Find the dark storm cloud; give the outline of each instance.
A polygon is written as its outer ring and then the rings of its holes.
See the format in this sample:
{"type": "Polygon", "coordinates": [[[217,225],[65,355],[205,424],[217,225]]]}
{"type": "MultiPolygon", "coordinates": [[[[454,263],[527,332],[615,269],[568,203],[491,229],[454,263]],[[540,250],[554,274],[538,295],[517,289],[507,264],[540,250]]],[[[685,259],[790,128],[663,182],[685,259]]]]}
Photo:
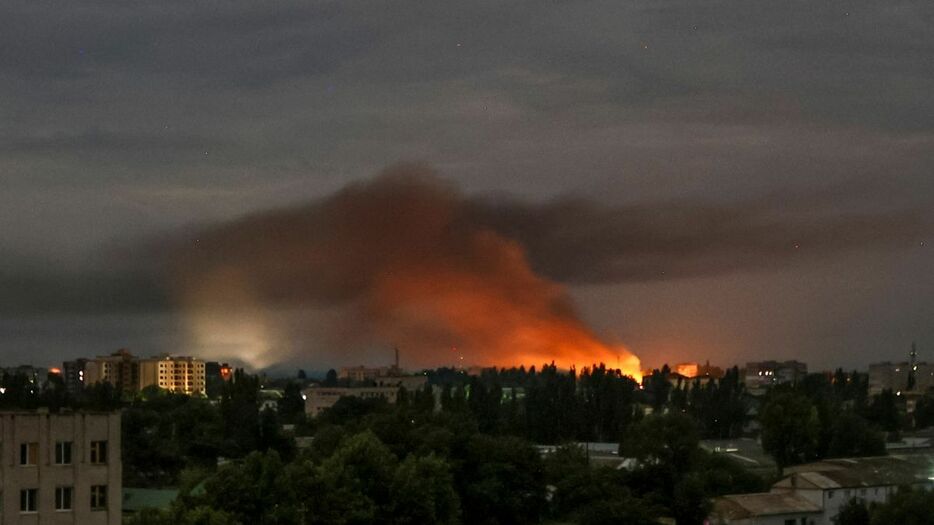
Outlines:
{"type": "MultiPolygon", "coordinates": [[[[886,248],[903,250],[916,245],[930,227],[920,211],[900,209],[857,212],[845,211],[844,192],[827,192],[806,197],[774,196],[750,202],[705,205],[673,202],[612,206],[582,199],[564,198],[541,204],[506,198],[469,197],[437,177],[431,170],[415,165],[400,165],[367,183],[351,185],[327,198],[300,206],[269,210],[220,225],[167,235],[144,245],[115,247],[103,253],[97,264],[109,270],[67,274],[12,268],[0,276],[8,297],[0,305],[6,312],[160,310],[177,306],[172,297],[180,300],[218,276],[223,283],[200,295],[195,303],[222,307],[241,284],[248,287],[251,299],[268,306],[336,306],[371,294],[381,275],[423,269],[453,263],[484,266],[487,255],[480,255],[470,239],[488,234],[514,243],[541,277],[569,284],[604,284],[658,281],[773,269],[852,252],[886,248]]],[[[509,276],[477,269],[483,281],[494,283],[509,276]]]]}
{"type": "Polygon", "coordinates": [[[0,155],[28,157],[32,155],[51,156],[76,156],[117,155],[130,156],[137,161],[140,156],[149,156],[183,151],[188,152],[201,152],[225,145],[211,138],[173,134],[138,134],[100,130],[89,130],[75,135],[60,133],[44,136],[16,136],[0,142],[0,155]]]}
{"type": "Polygon", "coordinates": [[[633,206],[613,207],[577,200],[565,200],[542,206],[519,205],[488,208],[489,215],[484,218],[494,229],[520,241],[527,251],[534,267],[546,275],[564,282],[582,284],[658,281],[689,277],[718,275],[740,271],[762,271],[817,258],[839,256],[843,253],[875,247],[912,247],[926,232],[920,211],[904,210],[858,214],[833,212],[834,201],[816,202],[788,213],[787,208],[796,206],[794,201],[741,203],[708,206],[675,202],[633,206]]]}
{"type": "MultiPolygon", "coordinates": [[[[99,254],[101,244],[151,235],[321,198],[400,159],[424,159],[463,190],[488,226],[523,241],[538,272],[574,283],[639,282],[657,277],[744,276],[750,286],[770,281],[747,268],[813,268],[845,252],[854,277],[876,247],[899,246],[934,189],[934,72],[929,63],[934,51],[934,4],[925,0],[796,2],[717,0],[514,2],[399,1],[159,2],[34,2],[15,0],[0,3],[0,242],[7,262],[3,312],[41,311],[63,290],[69,311],[82,309],[83,298],[106,287],[109,259],[99,254]],[[854,187],[844,210],[832,194],[808,210],[790,210],[777,199],[756,200],[763,194],[791,195],[798,204],[822,188],[854,187]],[[507,204],[470,197],[499,191],[521,197],[507,204]],[[557,245],[578,251],[579,257],[554,252],[557,245]],[[587,225],[558,224],[567,215],[587,225]],[[624,225],[599,229],[589,223],[624,225]]],[[[133,263],[113,275],[136,275],[103,296],[93,311],[163,308],[166,295],[148,269],[137,275],[133,263]]],[[[904,271],[891,282],[874,273],[865,279],[868,298],[925,281],[921,274],[904,271]]],[[[898,327],[918,326],[929,304],[907,292],[890,303],[911,318],[898,327]]],[[[877,330],[878,340],[895,329],[865,318],[861,326],[877,330]]],[[[859,355],[872,354],[862,337],[851,342],[859,355]]],[[[915,268],[924,267],[926,252],[912,255],[915,268]]]]}

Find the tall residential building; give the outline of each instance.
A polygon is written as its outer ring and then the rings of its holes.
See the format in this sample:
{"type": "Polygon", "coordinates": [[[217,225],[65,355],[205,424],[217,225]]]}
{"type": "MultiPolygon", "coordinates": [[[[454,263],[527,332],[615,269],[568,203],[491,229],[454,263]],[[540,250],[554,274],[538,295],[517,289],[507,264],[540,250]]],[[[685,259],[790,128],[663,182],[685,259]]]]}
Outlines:
{"type": "Polygon", "coordinates": [[[139,360],[126,349],[122,349],[108,356],[99,356],[87,361],[85,368],[85,384],[89,385],[95,383],[106,382],[111,384],[116,388],[126,394],[133,394],[139,390],[139,360]]]}
{"type": "Polygon", "coordinates": [[[120,525],[122,516],[121,481],[122,479],[120,413],[73,413],[51,414],[46,411],[27,412],[3,411],[0,415],[0,478],[3,482],[0,497],[0,524],[120,525]]]}
{"type": "Polygon", "coordinates": [[[753,393],[758,393],[771,386],[784,383],[794,383],[803,378],[807,375],[807,364],[794,360],[781,362],[772,361],[750,362],[746,364],[744,380],[748,390],[753,393]]]}
{"type": "Polygon", "coordinates": [[[140,390],[149,386],[155,386],[177,393],[183,393],[189,395],[204,395],[206,391],[205,362],[198,358],[187,356],[171,356],[166,353],[161,356],[140,360],[139,364],[140,390]]]}
{"type": "Polygon", "coordinates": [[[905,392],[909,391],[924,392],[934,386],[934,364],[923,362],[914,363],[908,362],[894,363],[890,362],[874,363],[869,366],[869,393],[875,395],[887,389],[897,392],[905,392]],[[909,388],[909,378],[913,374],[913,388],[909,388]]]}
{"type": "Polygon", "coordinates": [[[64,362],[62,368],[62,377],[67,391],[71,394],[75,394],[81,391],[84,387],[86,383],[86,367],[89,359],[79,358],[79,359],[64,362]]]}
{"type": "Polygon", "coordinates": [[[233,374],[233,368],[227,363],[222,363],[214,361],[205,362],[205,367],[206,379],[210,381],[215,379],[219,381],[226,381],[230,380],[233,374]]]}

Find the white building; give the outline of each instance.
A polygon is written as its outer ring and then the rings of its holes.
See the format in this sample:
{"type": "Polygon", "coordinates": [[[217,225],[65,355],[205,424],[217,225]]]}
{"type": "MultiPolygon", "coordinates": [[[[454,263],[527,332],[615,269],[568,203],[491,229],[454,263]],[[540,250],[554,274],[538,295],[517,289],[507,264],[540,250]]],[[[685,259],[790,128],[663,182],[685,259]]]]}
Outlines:
{"type": "Polygon", "coordinates": [[[934,455],[916,454],[912,455],[827,460],[786,469],[787,475],[775,484],[769,493],[729,495],[715,499],[710,524],[719,525],[831,525],[841,506],[856,498],[868,503],[885,501],[902,486],[934,488],[934,455]]]}

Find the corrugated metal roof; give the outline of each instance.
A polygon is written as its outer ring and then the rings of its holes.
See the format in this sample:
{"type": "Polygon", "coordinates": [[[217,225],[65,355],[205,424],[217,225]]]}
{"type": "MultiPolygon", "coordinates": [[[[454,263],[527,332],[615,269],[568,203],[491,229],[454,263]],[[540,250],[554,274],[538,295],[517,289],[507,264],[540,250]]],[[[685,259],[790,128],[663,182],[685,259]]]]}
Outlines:
{"type": "MultiPolygon", "coordinates": [[[[809,483],[818,488],[825,489],[907,485],[930,482],[934,474],[934,455],[926,454],[915,454],[915,455],[838,459],[833,459],[789,468],[790,476],[796,476],[798,484],[809,483]]],[[[781,483],[787,487],[788,483],[781,483]]]]}
{"type": "Polygon", "coordinates": [[[724,518],[739,519],[757,516],[811,513],[819,513],[823,510],[817,505],[806,499],[791,492],[772,492],[768,493],[759,493],[723,496],[714,500],[714,514],[724,518]]]}

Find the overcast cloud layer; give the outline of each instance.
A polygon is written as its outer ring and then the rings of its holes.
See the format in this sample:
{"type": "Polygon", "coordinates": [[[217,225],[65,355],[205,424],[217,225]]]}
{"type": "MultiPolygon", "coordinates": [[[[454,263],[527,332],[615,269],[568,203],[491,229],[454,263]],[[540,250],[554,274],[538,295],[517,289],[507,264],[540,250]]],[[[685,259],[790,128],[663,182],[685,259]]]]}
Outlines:
{"type": "MultiPolygon", "coordinates": [[[[764,202],[775,212],[809,197],[849,217],[929,208],[934,191],[934,5],[924,0],[884,2],[661,1],[633,2],[350,2],[163,2],[133,5],[122,2],[2,2],[0,15],[0,269],[7,277],[2,304],[31,299],[23,268],[37,284],[69,278],[99,291],[85,276],[107,274],[98,254],[173,231],[322,197],[400,160],[424,161],[471,194],[517,195],[524,202],[546,202],[563,195],[631,208],[668,202],[700,208],[764,202]]],[[[575,293],[586,318],[649,361],[708,358],[722,363],[768,357],[798,357],[819,366],[855,366],[876,359],[901,357],[912,340],[919,341],[923,357],[934,359],[934,285],[930,231],[909,229],[888,244],[784,265],[762,260],[763,271],[687,272],[679,280],[635,279],[614,285],[581,278],[575,293]]],[[[157,297],[130,316],[63,317],[55,308],[30,312],[29,319],[7,312],[0,323],[0,359],[5,362],[36,361],[127,346],[148,351],[198,352],[161,312],[157,297]],[[149,309],[160,311],[152,324],[142,320],[149,309]]],[[[133,294],[141,284],[129,278],[118,292],[133,294]]]]}

